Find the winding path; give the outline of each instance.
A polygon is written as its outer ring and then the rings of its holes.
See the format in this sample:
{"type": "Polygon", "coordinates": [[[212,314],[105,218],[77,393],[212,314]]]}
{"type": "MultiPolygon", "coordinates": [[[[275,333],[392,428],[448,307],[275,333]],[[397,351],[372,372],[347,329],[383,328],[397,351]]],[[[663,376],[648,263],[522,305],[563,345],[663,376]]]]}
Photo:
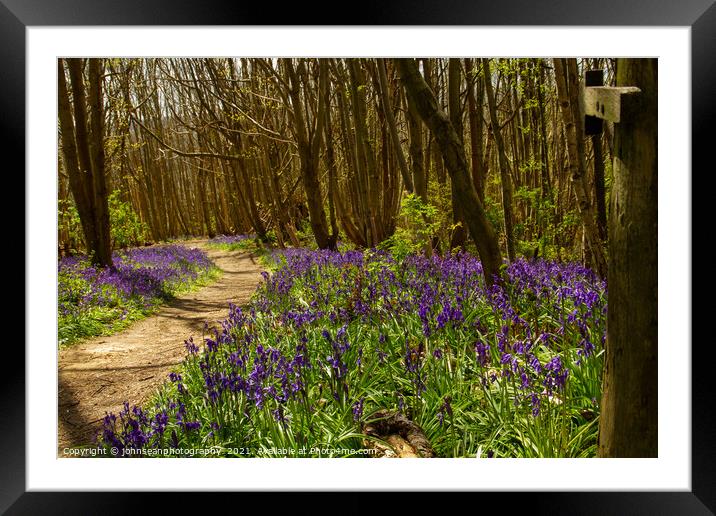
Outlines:
{"type": "Polygon", "coordinates": [[[154,315],[137,322],[119,334],[89,339],[58,353],[58,457],[68,456],[62,450],[69,447],[92,444],[106,412],[119,412],[126,400],[132,405],[144,403],[166,379],[168,375],[185,357],[184,340],[192,336],[200,346],[205,322],[212,326],[228,316],[228,303],[243,304],[248,301],[261,279],[261,269],[256,259],[246,252],[217,250],[207,247],[203,241],[191,241],[183,244],[203,249],[222,272],[218,280],[202,288],[171,300],[154,315]]]}

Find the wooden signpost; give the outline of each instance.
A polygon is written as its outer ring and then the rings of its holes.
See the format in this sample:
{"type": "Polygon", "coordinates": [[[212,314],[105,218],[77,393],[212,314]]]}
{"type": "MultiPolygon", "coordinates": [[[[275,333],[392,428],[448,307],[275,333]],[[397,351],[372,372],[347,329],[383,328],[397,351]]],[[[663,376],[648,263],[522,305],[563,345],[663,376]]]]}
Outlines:
{"type": "Polygon", "coordinates": [[[611,87],[603,86],[603,79],[604,71],[600,69],[585,72],[584,90],[582,94],[582,107],[585,117],[584,130],[586,136],[602,133],[602,121],[606,120],[618,124],[633,104],[633,100],[641,90],[636,87],[611,87]]]}
{"type": "MultiPolygon", "coordinates": [[[[653,58],[619,58],[616,62],[616,87],[605,87],[601,82],[601,71],[594,71],[594,77],[586,77],[582,103],[585,115],[614,122],[612,178],[608,215],[608,288],[609,304],[599,425],[598,457],[657,457],[659,449],[658,358],[658,109],[658,60],[653,58]]],[[[594,134],[593,141],[601,138],[594,134]]]]}

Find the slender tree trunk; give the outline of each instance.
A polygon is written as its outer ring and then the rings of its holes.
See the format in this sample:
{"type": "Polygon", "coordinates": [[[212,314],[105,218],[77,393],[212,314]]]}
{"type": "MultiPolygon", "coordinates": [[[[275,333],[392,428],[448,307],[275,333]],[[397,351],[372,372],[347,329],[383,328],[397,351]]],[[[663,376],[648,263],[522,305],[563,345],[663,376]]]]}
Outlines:
{"type": "MultiPolygon", "coordinates": [[[[462,110],[460,100],[460,87],[461,81],[460,60],[456,58],[450,58],[448,65],[448,104],[450,120],[457,134],[462,146],[464,147],[463,136],[462,110]]],[[[453,222],[455,226],[451,236],[450,246],[450,250],[458,248],[464,250],[464,246],[467,235],[465,225],[464,214],[460,203],[458,199],[460,193],[456,191],[456,183],[451,180],[451,198],[453,214],[453,222]]]]}
{"type": "Polygon", "coordinates": [[[326,146],[326,156],[328,172],[328,189],[329,219],[331,230],[329,238],[331,246],[335,247],[339,234],[339,230],[337,221],[335,201],[338,189],[337,184],[337,175],[334,146],[333,141],[333,133],[331,121],[330,104],[330,82],[325,87],[323,101],[325,106],[324,113],[325,118],[324,129],[324,134],[326,146]]]}
{"type": "Polygon", "coordinates": [[[485,88],[488,101],[492,131],[498,153],[498,161],[501,179],[502,197],[502,201],[505,229],[506,243],[508,258],[511,261],[515,259],[515,250],[513,224],[512,199],[512,186],[510,176],[510,169],[502,136],[499,122],[497,118],[496,105],[494,91],[491,80],[491,73],[488,59],[483,59],[483,68],[485,72],[485,88]]]}
{"type": "MultiPolygon", "coordinates": [[[[437,69],[438,63],[438,59],[429,58],[423,59],[424,79],[435,96],[437,105],[442,110],[440,81],[439,80],[439,73],[437,69]]],[[[427,162],[432,164],[431,168],[434,173],[438,183],[445,186],[446,178],[444,163],[440,153],[439,145],[434,144],[434,137],[431,132],[429,134],[432,140],[431,145],[428,146],[430,158],[427,162]]]]}
{"type": "Polygon", "coordinates": [[[414,60],[410,59],[396,59],[401,78],[407,93],[413,100],[417,111],[435,137],[436,141],[439,146],[452,181],[456,183],[456,191],[464,212],[467,225],[481,258],[486,284],[490,286],[501,277],[502,259],[496,234],[486,215],[483,207],[473,186],[463,146],[447,115],[439,107],[435,96],[421,75],[414,60]]]}
{"type": "Polygon", "coordinates": [[[473,61],[469,58],[465,58],[465,65],[467,76],[467,90],[468,114],[470,133],[470,141],[472,172],[473,182],[477,192],[479,200],[484,203],[486,176],[486,172],[483,160],[483,135],[481,115],[482,105],[482,84],[475,92],[478,81],[475,75],[476,69],[473,71],[473,61]]]}
{"type": "Polygon", "coordinates": [[[242,178],[241,169],[243,165],[241,161],[232,161],[230,165],[231,167],[231,175],[235,188],[235,193],[237,201],[235,205],[240,213],[241,219],[248,222],[257,234],[257,236],[260,235],[259,230],[256,226],[256,221],[253,220],[248,206],[248,201],[246,200],[244,182],[242,178]]]}
{"type": "Polygon", "coordinates": [[[366,82],[358,58],[350,58],[348,63],[351,92],[351,103],[353,110],[356,148],[358,167],[365,182],[367,198],[367,205],[368,211],[367,220],[370,238],[368,239],[369,245],[374,246],[382,240],[382,234],[379,230],[379,221],[375,219],[380,212],[380,200],[379,181],[374,151],[369,138],[366,120],[367,116],[367,109],[365,97],[365,90],[366,82]]]}
{"type": "Polygon", "coordinates": [[[206,173],[200,169],[197,172],[197,190],[201,207],[203,220],[205,225],[205,231],[209,238],[214,238],[216,234],[210,217],[206,195],[206,173]]]}
{"type": "Polygon", "coordinates": [[[89,84],[89,106],[91,138],[89,142],[89,152],[91,157],[97,235],[96,264],[105,267],[113,267],[111,249],[110,221],[106,180],[104,140],[104,102],[102,88],[103,76],[103,63],[101,59],[93,58],[88,60],[89,84]]]}
{"type": "MultiPolygon", "coordinates": [[[[597,223],[602,241],[606,244],[607,236],[607,221],[604,159],[602,139],[603,134],[596,134],[591,136],[592,145],[594,157],[594,190],[595,202],[597,213],[597,223]]],[[[592,62],[593,69],[599,69],[600,65],[600,59],[594,58],[592,62]]]]}
{"type": "MultiPolygon", "coordinates": [[[[422,123],[413,101],[409,96],[406,96],[407,109],[406,114],[409,136],[409,150],[413,175],[413,179],[416,193],[424,204],[428,203],[427,181],[424,166],[423,137],[422,123]]],[[[425,242],[424,250],[427,257],[431,257],[433,249],[432,239],[425,242]]]]}
{"type": "Polygon", "coordinates": [[[618,59],[617,86],[636,86],[642,90],[637,97],[623,102],[622,121],[615,125],[614,179],[609,218],[609,305],[607,326],[606,359],[600,421],[598,455],[602,457],[658,457],[658,411],[657,346],[658,342],[657,285],[658,256],[657,241],[657,107],[658,107],[657,59],[618,59]]]}
{"type": "MultiPolygon", "coordinates": [[[[247,215],[255,231],[258,238],[263,242],[267,242],[266,232],[266,228],[258,209],[255,198],[253,186],[247,164],[247,159],[241,158],[236,161],[236,170],[241,180],[236,183],[241,192],[240,194],[244,202],[247,215]]],[[[242,139],[237,135],[234,140],[237,151],[241,154],[245,146],[242,139]]]]}
{"type": "Polygon", "coordinates": [[[318,246],[323,249],[335,248],[335,242],[331,242],[327,225],[320,182],[318,176],[318,155],[322,138],[322,128],[324,121],[323,110],[325,106],[322,95],[328,79],[325,61],[319,61],[320,70],[318,100],[318,113],[316,117],[316,123],[314,127],[308,126],[301,96],[300,70],[295,70],[291,59],[283,59],[290,83],[289,93],[293,110],[294,125],[298,144],[301,173],[308,206],[309,220],[318,246]]]}
{"type": "MultiPolygon", "coordinates": [[[[348,104],[347,93],[343,84],[347,82],[342,74],[337,77],[336,94],[338,112],[340,117],[340,131],[347,178],[347,198],[345,202],[339,189],[335,189],[335,199],[339,218],[345,232],[352,242],[359,246],[364,247],[368,245],[369,228],[366,222],[368,218],[368,211],[366,187],[358,167],[355,145],[351,144],[350,134],[352,133],[348,111],[348,104]]],[[[334,68],[338,74],[343,70],[334,62],[334,68]]]]}
{"type": "Polygon", "coordinates": [[[176,209],[177,219],[180,227],[183,232],[183,235],[188,235],[189,231],[188,227],[184,219],[184,210],[183,206],[179,201],[177,190],[176,180],[174,178],[170,184],[170,192],[174,205],[178,208],[176,209]]]}
{"type": "MultiPolygon", "coordinates": [[[[547,133],[547,126],[545,102],[543,89],[545,86],[545,73],[544,75],[545,64],[542,59],[538,59],[537,64],[539,68],[538,73],[537,91],[539,115],[540,137],[540,168],[541,172],[540,183],[540,195],[543,206],[545,201],[552,199],[552,188],[550,178],[550,168],[549,149],[547,133]]],[[[539,225],[540,226],[539,233],[542,238],[545,235],[550,219],[552,219],[552,214],[541,210],[539,225]]],[[[545,249],[542,247],[542,254],[545,255],[545,249]]]]}
{"type": "MultiPolygon", "coordinates": [[[[269,174],[272,189],[276,198],[276,208],[278,217],[281,225],[285,230],[293,247],[299,247],[300,243],[295,233],[292,222],[289,218],[286,208],[286,204],[282,199],[282,190],[276,168],[273,164],[271,168],[272,169],[269,174]]],[[[276,154],[275,148],[272,147],[271,153],[276,154]]],[[[269,161],[272,165],[275,161],[271,160],[269,161]]]]}
{"type": "Polygon", "coordinates": [[[415,192],[421,199],[424,204],[428,202],[427,184],[424,165],[423,133],[419,116],[412,100],[408,97],[406,101],[407,106],[406,117],[408,123],[409,143],[409,149],[415,192]]]}
{"type": "Polygon", "coordinates": [[[582,140],[583,133],[579,121],[575,122],[574,116],[575,110],[573,106],[577,93],[568,89],[571,85],[574,90],[574,81],[570,80],[569,66],[562,57],[553,59],[559,100],[566,136],[570,173],[580,215],[586,230],[586,236],[594,261],[594,268],[603,278],[606,274],[606,259],[597,227],[595,214],[590,198],[586,179],[584,154],[580,155],[580,148],[578,140],[582,140]]]}
{"type": "Polygon", "coordinates": [[[377,62],[378,75],[380,84],[380,89],[381,102],[393,146],[405,187],[410,194],[414,189],[412,179],[402,149],[401,143],[398,134],[396,121],[392,110],[387,77],[385,69],[387,63],[387,59],[378,59],[377,62]]]}

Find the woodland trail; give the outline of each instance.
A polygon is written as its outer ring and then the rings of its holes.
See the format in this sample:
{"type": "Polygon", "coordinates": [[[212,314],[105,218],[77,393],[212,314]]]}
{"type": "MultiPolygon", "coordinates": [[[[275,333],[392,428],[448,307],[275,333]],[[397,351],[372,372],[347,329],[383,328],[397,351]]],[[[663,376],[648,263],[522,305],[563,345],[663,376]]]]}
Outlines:
{"type": "Polygon", "coordinates": [[[63,453],[64,448],[93,444],[106,412],[120,412],[125,400],[131,405],[144,403],[167,378],[168,374],[182,361],[186,354],[184,341],[192,335],[197,345],[201,345],[205,322],[211,327],[227,317],[229,302],[240,305],[248,301],[261,280],[261,267],[253,255],[242,251],[227,251],[209,248],[204,241],[189,241],[182,244],[203,249],[222,272],[221,276],[211,284],[173,299],[161,307],[156,314],[137,322],[118,334],[93,338],[59,352],[58,363],[58,457],[69,456],[63,453]]]}

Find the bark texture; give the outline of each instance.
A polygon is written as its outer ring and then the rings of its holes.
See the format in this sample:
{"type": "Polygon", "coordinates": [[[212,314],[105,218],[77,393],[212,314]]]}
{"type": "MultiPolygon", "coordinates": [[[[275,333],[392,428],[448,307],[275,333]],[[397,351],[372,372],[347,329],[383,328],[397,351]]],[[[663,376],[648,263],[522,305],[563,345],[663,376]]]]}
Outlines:
{"type": "MultiPolygon", "coordinates": [[[[407,457],[414,457],[431,458],[435,456],[432,446],[421,427],[402,414],[385,410],[381,410],[372,415],[371,421],[364,426],[363,432],[367,435],[384,439],[396,449],[398,456],[407,457]]],[[[374,446],[374,441],[366,440],[366,444],[374,446]]]]}
{"type": "Polygon", "coordinates": [[[513,204],[512,197],[512,185],[510,177],[510,169],[502,136],[501,129],[497,116],[496,104],[494,90],[491,80],[490,68],[488,59],[483,59],[483,68],[485,72],[485,89],[488,101],[490,117],[490,124],[498,155],[498,163],[500,172],[502,195],[502,203],[505,228],[506,247],[509,261],[514,260],[515,256],[514,231],[514,219],[512,209],[513,204]]]}
{"type": "Polygon", "coordinates": [[[606,276],[606,259],[596,221],[596,216],[587,184],[582,123],[580,118],[574,114],[579,110],[575,106],[578,96],[576,90],[578,83],[575,75],[576,63],[569,63],[570,59],[553,58],[561,114],[563,119],[569,159],[569,170],[585,235],[592,255],[594,268],[602,276],[606,276]]]}
{"type": "Polygon", "coordinates": [[[306,118],[307,114],[303,106],[303,99],[301,95],[301,82],[299,77],[303,75],[301,68],[306,64],[299,60],[298,70],[294,69],[292,59],[282,59],[290,82],[289,94],[293,111],[294,126],[298,147],[301,173],[308,206],[310,224],[318,246],[323,249],[335,249],[336,242],[329,234],[324,207],[321,187],[318,175],[319,155],[323,129],[325,104],[323,92],[327,81],[327,66],[325,62],[320,62],[317,112],[313,126],[306,118]]]}
{"type": "Polygon", "coordinates": [[[601,408],[598,455],[602,457],[658,457],[657,342],[658,333],[657,306],[657,59],[620,59],[617,63],[617,86],[637,86],[642,92],[623,102],[622,121],[615,125],[614,162],[614,179],[609,218],[610,257],[608,278],[609,298],[605,367],[601,408]]]}
{"type": "Polygon", "coordinates": [[[110,225],[105,167],[104,134],[104,116],[102,85],[102,61],[98,59],[87,59],[72,58],[58,61],[58,110],[63,157],[69,178],[70,189],[76,204],[88,252],[93,265],[101,267],[113,267],[111,252],[110,225]],[[65,61],[69,74],[72,97],[70,101],[65,72],[65,61]],[[88,67],[88,88],[85,88],[84,69],[86,63],[88,67]]]}

